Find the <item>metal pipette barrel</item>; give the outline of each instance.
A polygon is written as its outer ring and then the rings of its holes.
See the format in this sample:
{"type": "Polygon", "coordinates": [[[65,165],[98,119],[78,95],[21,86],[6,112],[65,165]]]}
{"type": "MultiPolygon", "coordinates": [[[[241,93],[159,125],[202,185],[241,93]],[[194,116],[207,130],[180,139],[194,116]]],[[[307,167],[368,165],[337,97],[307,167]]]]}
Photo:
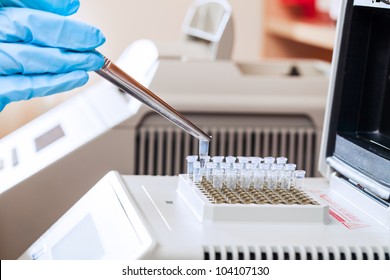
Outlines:
{"type": "Polygon", "coordinates": [[[141,102],[145,104],[170,121],[185,131],[201,141],[210,141],[211,137],[204,132],[195,125],[180,113],[152,92],[130,76],[113,63],[107,58],[105,58],[105,62],[102,68],[96,72],[101,76],[115,85],[141,102]]]}

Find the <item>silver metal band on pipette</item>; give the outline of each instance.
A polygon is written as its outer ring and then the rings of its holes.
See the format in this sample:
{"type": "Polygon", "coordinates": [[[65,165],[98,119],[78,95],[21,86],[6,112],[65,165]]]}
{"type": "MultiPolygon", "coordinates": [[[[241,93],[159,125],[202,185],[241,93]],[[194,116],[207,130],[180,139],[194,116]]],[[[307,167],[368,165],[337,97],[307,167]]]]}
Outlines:
{"type": "Polygon", "coordinates": [[[105,62],[102,68],[96,72],[101,76],[115,85],[141,102],[148,106],[186,132],[200,140],[210,141],[211,137],[204,132],[195,125],[180,113],[152,92],[130,76],[113,63],[107,58],[105,58],[105,62]]]}

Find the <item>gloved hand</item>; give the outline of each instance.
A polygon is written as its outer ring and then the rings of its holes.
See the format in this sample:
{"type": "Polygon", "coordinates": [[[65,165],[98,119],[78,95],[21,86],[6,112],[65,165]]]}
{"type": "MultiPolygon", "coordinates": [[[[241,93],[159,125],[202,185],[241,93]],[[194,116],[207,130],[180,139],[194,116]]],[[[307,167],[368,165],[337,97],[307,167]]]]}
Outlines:
{"type": "Polygon", "coordinates": [[[105,39],[101,32],[96,28],[65,17],[74,13],[79,9],[79,0],[0,0],[0,111],[10,102],[29,99],[33,97],[44,96],[69,90],[84,85],[88,80],[88,71],[94,71],[100,69],[104,62],[104,58],[94,49],[104,43],[105,39]]]}

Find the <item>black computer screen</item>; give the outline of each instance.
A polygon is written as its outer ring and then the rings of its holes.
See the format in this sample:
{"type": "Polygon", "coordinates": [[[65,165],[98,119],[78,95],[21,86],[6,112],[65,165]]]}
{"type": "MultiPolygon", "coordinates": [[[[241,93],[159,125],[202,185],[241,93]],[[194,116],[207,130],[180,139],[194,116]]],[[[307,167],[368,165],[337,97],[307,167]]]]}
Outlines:
{"type": "Polygon", "coordinates": [[[340,51],[340,55],[337,72],[332,116],[334,140],[328,147],[328,156],[333,155],[355,168],[360,172],[378,181],[382,184],[390,187],[390,27],[390,9],[356,6],[352,5],[353,0],[348,2],[352,3],[348,7],[344,21],[343,34],[340,51]]]}

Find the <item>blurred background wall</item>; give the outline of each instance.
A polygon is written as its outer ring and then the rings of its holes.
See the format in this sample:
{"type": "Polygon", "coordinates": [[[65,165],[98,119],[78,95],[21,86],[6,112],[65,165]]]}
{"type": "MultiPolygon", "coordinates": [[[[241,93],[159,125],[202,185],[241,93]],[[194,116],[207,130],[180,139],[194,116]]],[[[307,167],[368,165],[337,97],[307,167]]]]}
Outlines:
{"type": "MultiPolygon", "coordinates": [[[[187,10],[193,0],[91,0],[81,0],[81,6],[74,18],[90,23],[100,28],[107,37],[107,42],[101,49],[102,52],[113,59],[117,58],[123,50],[126,47],[132,42],[139,39],[150,39],[158,41],[174,41],[179,40],[181,33],[181,26],[187,10]]],[[[233,58],[237,60],[251,60],[259,58],[261,43],[261,27],[262,1],[256,0],[230,0],[233,9],[233,13],[235,28],[235,42],[233,58]]]]}

